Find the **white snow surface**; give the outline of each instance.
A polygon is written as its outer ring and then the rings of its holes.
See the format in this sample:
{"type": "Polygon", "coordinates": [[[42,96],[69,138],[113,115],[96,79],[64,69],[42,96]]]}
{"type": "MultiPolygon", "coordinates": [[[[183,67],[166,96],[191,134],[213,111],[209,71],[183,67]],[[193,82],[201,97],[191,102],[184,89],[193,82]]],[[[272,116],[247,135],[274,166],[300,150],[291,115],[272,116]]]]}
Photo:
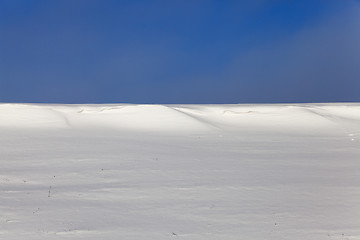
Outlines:
{"type": "Polygon", "coordinates": [[[289,239],[296,240],[333,240],[360,239],[360,103],[338,103],[334,104],[175,105],[143,105],[121,104],[91,105],[14,104],[0,104],[0,239],[24,239],[28,240],[51,239],[136,240],[140,239],[239,240],[289,239]]]}

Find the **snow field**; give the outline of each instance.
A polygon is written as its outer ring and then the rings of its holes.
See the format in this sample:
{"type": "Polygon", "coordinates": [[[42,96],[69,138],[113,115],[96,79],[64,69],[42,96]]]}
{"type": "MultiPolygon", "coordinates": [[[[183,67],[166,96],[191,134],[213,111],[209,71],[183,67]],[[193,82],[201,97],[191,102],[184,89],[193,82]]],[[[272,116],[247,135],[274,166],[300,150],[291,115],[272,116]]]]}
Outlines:
{"type": "Polygon", "coordinates": [[[360,239],[360,104],[354,103],[339,104],[245,105],[134,105],[128,104],[88,105],[6,104],[0,104],[0,238],[9,240],[16,239],[134,239],[253,239],[325,239],[360,239]]]}

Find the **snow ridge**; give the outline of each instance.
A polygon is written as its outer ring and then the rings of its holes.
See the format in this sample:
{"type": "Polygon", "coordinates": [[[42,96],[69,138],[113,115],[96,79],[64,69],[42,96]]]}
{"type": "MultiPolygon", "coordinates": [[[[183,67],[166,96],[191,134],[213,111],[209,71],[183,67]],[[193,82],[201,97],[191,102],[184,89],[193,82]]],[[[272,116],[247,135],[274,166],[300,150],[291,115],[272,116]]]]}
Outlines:
{"type": "Polygon", "coordinates": [[[97,127],[110,128],[118,130],[125,130],[129,129],[143,131],[210,131],[243,129],[249,126],[267,127],[271,126],[275,129],[297,126],[301,128],[325,128],[344,123],[351,125],[357,125],[360,120],[360,104],[354,103],[342,104],[300,104],[238,105],[141,105],[130,104],[74,105],[28,104],[0,104],[0,127],[29,128],[90,128],[97,127]]]}

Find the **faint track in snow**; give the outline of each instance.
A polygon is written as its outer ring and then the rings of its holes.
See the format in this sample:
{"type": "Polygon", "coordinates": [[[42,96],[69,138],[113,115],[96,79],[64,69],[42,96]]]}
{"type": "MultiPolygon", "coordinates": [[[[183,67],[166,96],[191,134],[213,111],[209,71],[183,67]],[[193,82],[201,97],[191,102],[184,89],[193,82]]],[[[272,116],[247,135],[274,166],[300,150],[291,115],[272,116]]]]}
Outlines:
{"type": "Polygon", "coordinates": [[[327,113],[324,112],[326,111],[328,112],[329,110],[324,109],[316,107],[310,107],[312,108],[306,107],[301,108],[311,113],[315,114],[332,122],[337,123],[337,124],[343,122],[341,121],[345,121],[359,124],[359,121],[360,120],[347,117],[340,116],[335,114],[327,113]],[[322,112],[322,113],[320,112],[321,110],[322,112]]]}
{"type": "Polygon", "coordinates": [[[310,113],[318,116],[332,123],[337,125],[344,132],[345,132],[346,136],[351,138],[352,142],[356,139],[355,136],[359,135],[360,131],[360,121],[357,119],[341,116],[331,113],[326,113],[330,110],[323,109],[318,107],[313,106],[315,107],[300,107],[304,110],[310,113]],[[353,129],[353,127],[354,126],[357,128],[353,129]],[[344,123],[348,123],[349,124],[344,124],[344,123]]]}
{"type": "Polygon", "coordinates": [[[63,113],[57,110],[55,110],[52,108],[48,108],[48,110],[49,110],[57,116],[61,118],[64,122],[67,127],[70,127],[71,125],[69,120],[66,115],[66,114],[63,113]]]}
{"type": "Polygon", "coordinates": [[[77,113],[98,113],[108,111],[119,110],[124,108],[127,106],[119,106],[117,107],[105,107],[100,109],[92,110],[82,108],[81,110],[77,111],[77,113]]]}
{"type": "Polygon", "coordinates": [[[190,118],[196,121],[213,129],[222,130],[222,128],[212,123],[201,118],[195,116],[191,114],[179,109],[180,108],[175,107],[171,107],[163,105],[164,107],[168,107],[167,108],[182,114],[189,118],[190,118]]]}
{"type": "Polygon", "coordinates": [[[224,114],[229,114],[227,113],[234,114],[247,114],[258,113],[260,112],[254,111],[249,111],[251,110],[244,112],[238,112],[231,110],[225,110],[221,113],[224,114]]]}

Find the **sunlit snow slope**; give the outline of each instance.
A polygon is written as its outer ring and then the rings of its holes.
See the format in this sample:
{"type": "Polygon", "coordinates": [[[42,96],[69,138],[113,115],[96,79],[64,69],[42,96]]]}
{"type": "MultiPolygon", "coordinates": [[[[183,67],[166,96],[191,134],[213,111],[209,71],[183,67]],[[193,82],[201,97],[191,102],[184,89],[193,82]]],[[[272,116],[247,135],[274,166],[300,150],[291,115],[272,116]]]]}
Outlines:
{"type": "Polygon", "coordinates": [[[6,104],[0,104],[0,239],[10,240],[15,239],[92,239],[96,240],[139,239],[239,240],[290,239],[332,240],[360,239],[360,104],[354,103],[335,104],[251,105],[134,105],[128,104],[88,105],[6,104]]]}

